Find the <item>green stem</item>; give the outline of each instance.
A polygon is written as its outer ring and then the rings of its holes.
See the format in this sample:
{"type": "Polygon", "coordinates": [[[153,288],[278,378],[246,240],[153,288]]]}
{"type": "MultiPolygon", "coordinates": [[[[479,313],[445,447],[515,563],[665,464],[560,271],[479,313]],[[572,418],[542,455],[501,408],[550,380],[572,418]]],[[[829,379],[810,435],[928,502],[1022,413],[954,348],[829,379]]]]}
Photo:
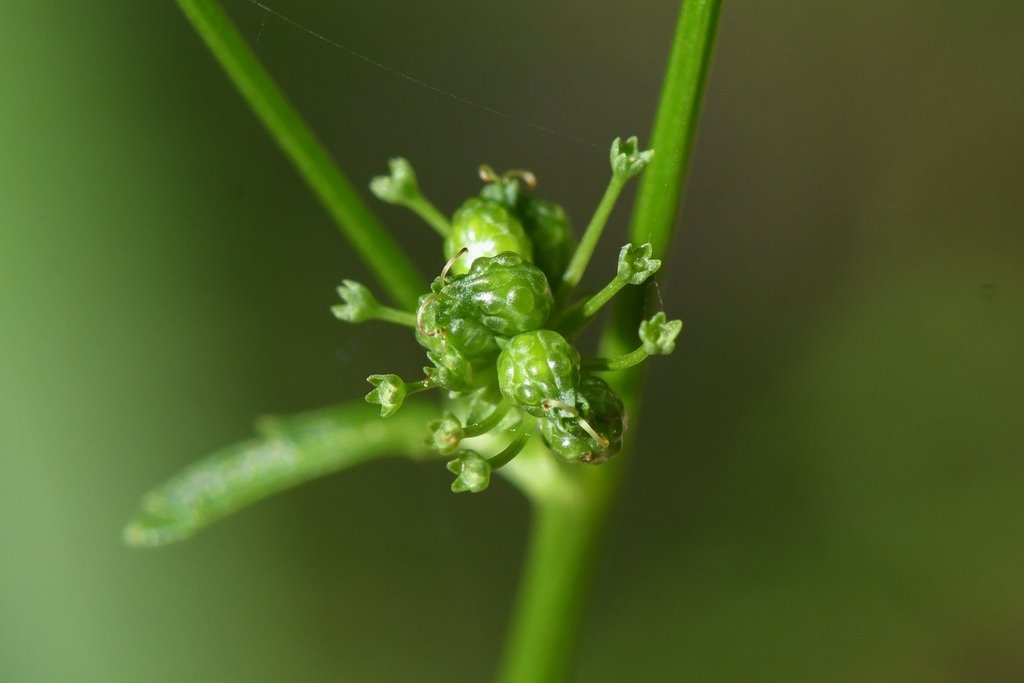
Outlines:
{"type": "Polygon", "coordinates": [[[616,278],[611,281],[601,290],[586,301],[581,312],[586,320],[592,317],[622,289],[628,283],[616,278]]]}
{"type": "Polygon", "coordinates": [[[493,470],[498,470],[513,460],[522,450],[532,435],[532,431],[524,431],[504,449],[501,452],[486,460],[493,470]]]}
{"type": "Polygon", "coordinates": [[[594,575],[594,570],[617,477],[611,472],[601,472],[595,467],[578,473],[585,475],[576,496],[568,496],[563,492],[534,499],[534,514],[528,558],[498,680],[502,683],[557,683],[569,680],[580,634],[580,627],[594,575]]]}
{"type": "MultiPolygon", "coordinates": [[[[532,495],[536,515],[523,582],[499,680],[503,683],[544,683],[566,680],[575,655],[585,604],[601,544],[601,534],[629,458],[628,454],[607,465],[579,470],[579,497],[564,495],[564,487],[540,487],[532,495]]],[[[651,241],[654,256],[663,259],[675,221],[698,118],[700,101],[714,37],[721,0],[686,0],[682,5],[657,112],[651,146],[656,152],[643,176],[631,227],[631,238],[637,243],[651,241]]],[[[602,336],[601,354],[613,356],[628,352],[643,314],[643,288],[628,288],[616,301],[616,312],[602,336]]],[[[642,375],[638,367],[608,378],[622,398],[634,423],[637,416],[642,375]]],[[[532,464],[527,458],[523,469],[532,464]]]]}
{"type": "Polygon", "coordinates": [[[565,300],[580,281],[590,260],[619,195],[628,180],[613,176],[579,243],[565,272],[559,290],[561,300],[565,300]]]}
{"type": "Polygon", "coordinates": [[[406,207],[412,211],[418,216],[432,227],[442,238],[447,238],[451,233],[451,226],[447,218],[428,200],[421,196],[415,200],[411,200],[406,203],[406,207]]]}
{"type": "Polygon", "coordinates": [[[627,284],[615,278],[601,290],[589,298],[577,302],[556,317],[552,324],[553,328],[567,338],[573,335],[586,325],[593,316],[619,292],[627,284]]]}
{"type": "Polygon", "coordinates": [[[487,417],[477,423],[471,425],[467,425],[464,429],[464,438],[473,438],[484,434],[490,431],[498,425],[504,418],[510,409],[512,404],[505,400],[502,400],[487,417]]]}
{"type": "Polygon", "coordinates": [[[392,307],[381,305],[376,310],[374,316],[378,321],[388,322],[411,328],[415,328],[417,323],[415,313],[396,309],[392,307]]]}
{"type": "Polygon", "coordinates": [[[272,79],[230,20],[214,0],[177,0],[180,7],[250,106],[306,181],[364,261],[395,300],[405,307],[414,308],[419,295],[428,289],[417,275],[413,265],[358,196],[352,186],[272,79]]]}
{"type": "MultiPolygon", "coordinates": [[[[712,50],[721,0],[685,0],[679,17],[673,47],[664,79],[650,145],[656,152],[641,178],[630,229],[630,239],[635,242],[651,242],[653,257],[664,259],[673,234],[697,126],[704,87],[712,50]]],[[[618,297],[612,318],[603,338],[603,356],[627,352],[635,340],[636,329],[643,315],[645,288],[630,288],[618,297]]],[[[623,383],[640,384],[640,374],[634,371],[623,378],[623,383]]]]}
{"type": "Polygon", "coordinates": [[[631,352],[611,357],[590,358],[583,361],[583,369],[590,371],[618,371],[627,369],[635,366],[646,360],[649,356],[643,345],[631,352]]]}

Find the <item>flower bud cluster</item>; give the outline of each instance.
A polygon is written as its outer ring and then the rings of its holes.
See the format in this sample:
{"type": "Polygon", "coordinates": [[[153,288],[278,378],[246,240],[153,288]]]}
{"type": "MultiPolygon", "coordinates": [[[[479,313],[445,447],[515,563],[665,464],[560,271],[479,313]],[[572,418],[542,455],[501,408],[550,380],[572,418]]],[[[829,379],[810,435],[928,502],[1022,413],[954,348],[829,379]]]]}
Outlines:
{"type": "MultiPolygon", "coordinates": [[[[344,303],[333,310],[338,317],[351,323],[375,318],[411,326],[430,363],[421,379],[408,383],[393,375],[373,375],[367,400],[380,405],[383,417],[395,413],[407,395],[436,387],[446,391],[446,408],[441,418],[430,424],[426,444],[448,460],[448,469],[457,475],[452,490],[477,492],[487,487],[491,472],[513,459],[533,434],[538,433],[551,452],[562,460],[598,464],[606,461],[620,450],[627,423],[624,405],[613,389],[593,372],[628,367],[655,353],[670,353],[681,328],[681,321],[668,322],[662,313],[645,322],[638,335],[640,346],[632,353],[609,359],[583,359],[570,339],[623,286],[644,284],[660,266],[649,245],[624,245],[615,277],[601,292],[575,303],[565,301],[573,294],[562,278],[571,262],[585,266],[590,254],[580,252],[563,207],[532,195],[537,180],[528,171],[512,171],[499,176],[486,166],[480,172],[486,183],[479,195],[466,200],[448,221],[420,193],[411,164],[402,158],[391,161],[392,175],[375,178],[370,187],[383,200],[413,208],[443,236],[447,265],[421,298],[415,313],[383,307],[364,286],[347,280],[339,290],[344,303]],[[506,449],[490,457],[462,447],[463,441],[486,434],[512,437],[506,449]]],[[[613,173],[610,187],[617,193],[622,183],[643,170],[653,152],[640,150],[634,138],[613,143],[610,159],[613,173]]],[[[584,240],[591,248],[607,218],[607,207],[592,219],[584,240]]]]}

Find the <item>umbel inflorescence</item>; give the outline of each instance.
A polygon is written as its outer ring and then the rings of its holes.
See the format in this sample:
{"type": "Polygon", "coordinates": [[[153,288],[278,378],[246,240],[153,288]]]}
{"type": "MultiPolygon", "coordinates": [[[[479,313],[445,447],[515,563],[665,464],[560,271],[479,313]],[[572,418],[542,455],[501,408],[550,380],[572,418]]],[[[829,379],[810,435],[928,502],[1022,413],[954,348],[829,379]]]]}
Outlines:
{"type": "Polygon", "coordinates": [[[332,308],[336,317],[352,323],[375,319],[411,327],[429,362],[420,378],[408,381],[392,374],[373,374],[367,379],[374,387],[365,400],[379,405],[382,417],[394,415],[408,395],[435,388],[446,392],[442,417],[429,425],[427,445],[441,456],[450,457],[447,468],[457,475],[452,490],[479,492],[487,487],[491,472],[512,460],[536,432],[554,455],[568,461],[596,464],[605,462],[619,451],[628,420],[621,399],[595,372],[626,369],[651,355],[671,353],[683,325],[659,312],[639,326],[637,350],[614,358],[583,358],[571,340],[622,287],[643,284],[660,266],[649,244],[622,246],[614,279],[594,295],[575,300],[574,293],[622,186],[646,166],[654,151],[640,151],[636,138],[613,141],[610,155],[612,175],[607,191],[578,244],[562,206],[534,196],[535,177],[527,171],[510,171],[500,176],[484,165],[479,172],[485,183],[478,196],[467,199],[449,220],[421,194],[410,162],[398,157],[390,162],[391,175],[374,178],[370,188],[379,199],[411,208],[443,237],[446,263],[413,312],[382,306],[365,286],[347,279],[338,290],[343,303],[332,308]],[[508,446],[489,457],[462,447],[463,440],[486,434],[507,437],[508,446]]]}

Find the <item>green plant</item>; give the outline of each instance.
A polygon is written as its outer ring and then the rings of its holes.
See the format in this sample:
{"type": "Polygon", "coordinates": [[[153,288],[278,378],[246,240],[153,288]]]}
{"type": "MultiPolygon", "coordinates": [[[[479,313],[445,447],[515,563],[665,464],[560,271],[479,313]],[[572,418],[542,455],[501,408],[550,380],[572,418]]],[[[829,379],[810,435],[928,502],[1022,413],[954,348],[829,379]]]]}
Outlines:
{"type": "Polygon", "coordinates": [[[649,355],[670,353],[682,325],[660,313],[643,322],[643,291],[638,287],[660,268],[676,216],[720,3],[716,0],[691,0],[683,4],[652,136],[653,156],[633,139],[612,143],[610,185],[577,245],[559,205],[532,196],[533,175],[520,171],[499,176],[484,166],[481,196],[467,200],[450,222],[419,192],[414,171],[405,159],[391,160],[391,174],[373,180],[371,190],[381,199],[411,208],[445,239],[446,267],[430,287],[418,281],[408,259],[371,214],[213,0],[178,0],[180,6],[396,304],[385,306],[364,285],[344,280],[334,315],[348,322],[380,320],[412,328],[430,362],[422,378],[409,382],[390,374],[370,375],[372,407],[358,402],[295,416],[260,420],[254,439],[216,453],[148,494],[124,536],[131,545],[158,545],[183,539],[218,519],[275,492],[370,459],[398,453],[417,458],[442,456],[456,477],[452,490],[476,492],[486,488],[495,469],[527,495],[536,511],[527,572],[500,674],[503,681],[561,680],[570,667],[591,562],[623,471],[621,459],[602,468],[564,462],[605,463],[621,449],[626,412],[636,421],[641,377],[635,366],[649,355]],[[597,294],[574,304],[572,298],[624,183],[644,170],[630,233],[634,242],[622,248],[615,278],[597,294]],[[617,304],[601,341],[600,358],[583,359],[569,340],[617,293],[617,304]],[[421,403],[402,407],[407,395],[436,387],[450,392],[441,416],[421,403]],[[605,382],[590,372],[619,370],[605,382]],[[473,450],[460,447],[466,439],[475,439],[473,450]]]}

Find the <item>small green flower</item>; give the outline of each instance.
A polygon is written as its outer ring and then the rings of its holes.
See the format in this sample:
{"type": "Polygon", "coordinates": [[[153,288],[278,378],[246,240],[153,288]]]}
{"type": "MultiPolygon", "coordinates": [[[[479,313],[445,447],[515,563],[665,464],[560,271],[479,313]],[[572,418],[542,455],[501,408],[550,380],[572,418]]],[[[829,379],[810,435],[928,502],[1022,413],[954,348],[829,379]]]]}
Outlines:
{"type": "Polygon", "coordinates": [[[344,304],[333,306],[331,310],[336,317],[344,321],[352,323],[360,323],[375,318],[380,304],[367,287],[357,282],[350,280],[343,280],[343,284],[337,290],[344,304]]]}
{"type": "Polygon", "coordinates": [[[344,280],[341,286],[336,290],[344,303],[332,307],[332,313],[341,320],[351,323],[360,323],[370,320],[382,320],[409,327],[415,326],[415,318],[414,314],[383,305],[377,300],[368,288],[357,282],[350,280],[344,280]]]}
{"type": "Polygon", "coordinates": [[[380,405],[380,417],[389,417],[397,412],[408,393],[407,383],[395,374],[378,374],[369,376],[366,380],[375,388],[366,395],[365,399],[368,403],[380,405]]]}
{"type": "Polygon", "coordinates": [[[375,176],[370,183],[371,192],[382,201],[393,204],[406,205],[413,204],[422,197],[412,165],[405,158],[397,157],[389,160],[390,176],[375,176]]]}
{"type": "Polygon", "coordinates": [[[654,154],[653,150],[640,151],[637,136],[629,137],[624,143],[619,137],[613,141],[610,152],[610,161],[614,177],[622,181],[628,180],[641,172],[647,165],[654,154]]]}
{"type": "Polygon", "coordinates": [[[627,244],[620,249],[616,279],[625,284],[639,285],[644,282],[660,268],[661,260],[652,258],[652,246],[649,242],[638,246],[627,244]]]}
{"type": "Polygon", "coordinates": [[[441,419],[430,422],[428,426],[430,433],[425,443],[429,447],[444,455],[453,454],[466,434],[461,421],[451,412],[445,410],[441,419]]]}
{"type": "Polygon", "coordinates": [[[681,320],[668,321],[664,312],[658,312],[650,319],[642,322],[639,329],[639,334],[644,349],[648,355],[666,355],[672,353],[675,347],[675,341],[684,326],[681,320]]]}
{"type": "Polygon", "coordinates": [[[457,475],[451,487],[452,492],[471,492],[476,493],[484,490],[488,487],[491,473],[491,464],[477,452],[469,450],[458,451],[457,456],[447,463],[447,469],[457,475]]]}
{"type": "Polygon", "coordinates": [[[388,203],[404,206],[418,215],[433,228],[441,237],[447,238],[451,232],[451,227],[445,217],[420,191],[412,165],[404,158],[399,157],[389,160],[390,176],[378,176],[372,179],[370,185],[371,192],[380,199],[388,203]]]}

